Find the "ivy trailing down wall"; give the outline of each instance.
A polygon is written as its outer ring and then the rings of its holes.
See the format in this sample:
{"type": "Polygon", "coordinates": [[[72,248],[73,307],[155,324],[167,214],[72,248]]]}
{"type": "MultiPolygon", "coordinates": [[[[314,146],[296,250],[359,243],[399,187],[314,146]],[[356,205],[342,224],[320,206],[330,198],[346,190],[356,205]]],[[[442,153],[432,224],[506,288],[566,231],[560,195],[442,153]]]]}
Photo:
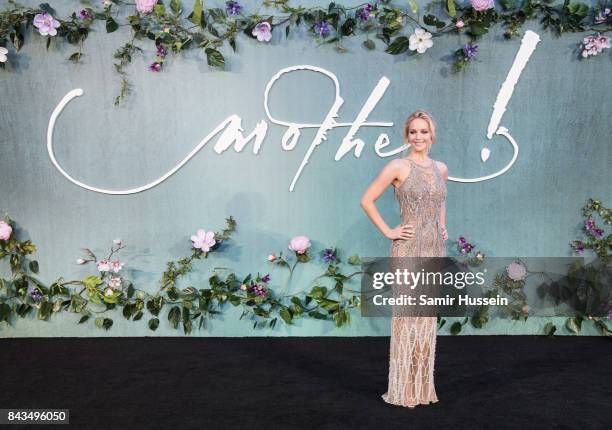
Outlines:
{"type": "Polygon", "coordinates": [[[544,28],[558,35],[570,33],[591,33],[575,44],[575,53],[582,59],[592,58],[612,46],[611,39],[603,34],[612,30],[612,6],[603,0],[591,7],[583,3],[566,0],[561,4],[554,4],[554,0],[471,0],[464,5],[454,0],[433,0],[421,10],[415,0],[409,0],[398,7],[391,0],[379,0],[350,7],[333,2],[326,7],[311,7],[291,6],[289,0],[264,0],[258,4],[243,5],[237,1],[227,1],[224,8],[205,8],[203,0],[188,1],[174,0],[137,0],[133,3],[119,0],[83,1],[85,7],[61,18],[48,2],[34,8],[21,6],[13,0],[9,0],[7,9],[0,13],[0,67],[10,71],[11,61],[17,56],[25,41],[24,34],[31,29],[37,37],[46,38],[47,48],[52,43],[69,43],[76,48],[68,59],[77,64],[87,55],[84,46],[90,32],[96,30],[113,33],[121,26],[129,27],[132,32],[114,54],[114,65],[120,79],[120,89],[114,103],[119,104],[130,92],[127,67],[134,56],[146,49],[156,52],[156,59],[149,67],[151,72],[161,72],[172,57],[190,49],[201,50],[209,66],[220,69],[225,66],[224,49],[236,50],[241,37],[249,37],[268,45],[274,34],[281,33],[289,42],[293,39],[291,30],[302,25],[307,27],[314,43],[318,45],[331,45],[340,53],[348,51],[343,42],[348,37],[362,38],[365,49],[372,50],[381,47],[390,55],[421,55],[434,46],[435,38],[445,36],[460,38],[462,47],[453,53],[453,67],[458,73],[477,57],[478,44],[486,43],[480,38],[496,26],[503,26],[506,40],[521,36],[520,30],[527,21],[538,20],[544,28]]]}
{"type": "MultiPolygon", "coordinates": [[[[231,246],[231,236],[238,226],[232,217],[228,218],[224,229],[215,233],[201,229],[191,236],[190,255],[167,264],[156,292],[143,291],[123,274],[127,263],[118,256],[125,245],[119,238],[114,240],[108,255],[101,258],[88,249],[84,249],[85,255],[77,260],[75,264],[91,266],[93,274],[82,279],[68,280],[61,277],[47,287],[38,279],[39,265],[33,257],[37,247],[29,240],[20,242],[14,223],[7,217],[0,224],[0,260],[8,259],[12,271],[9,279],[0,278],[0,325],[13,324],[18,317],[25,318],[34,314],[38,320],[47,320],[56,313],[67,312],[77,314],[76,323],[83,324],[91,320],[100,328],[111,329],[117,309],[127,320],[136,321],[146,318],[149,329],[156,330],[163,314],[174,329],[182,327],[185,334],[190,334],[195,326],[201,328],[207,320],[224,311],[228,304],[243,309],[240,318],[251,321],[254,328],[274,327],[280,321],[288,325],[303,317],[332,322],[339,327],[350,324],[352,313],[361,306],[359,292],[349,287],[361,273],[359,256],[354,255],[344,260],[337,248],[326,248],[316,254],[308,236],[295,236],[288,244],[289,253],[278,252],[261,258],[269,266],[256,274],[241,275],[217,268],[202,285],[179,286],[194,264],[231,246]],[[291,286],[293,274],[300,264],[324,265],[321,274],[295,291],[291,286]],[[268,272],[271,266],[286,269],[285,279],[272,279],[268,272]]],[[[576,253],[593,252],[597,256],[595,264],[572,266],[562,284],[556,285],[554,290],[564,292],[558,296],[559,302],[573,306],[577,316],[566,319],[565,327],[571,332],[579,333],[583,324],[594,324],[601,333],[608,336],[612,335],[612,297],[598,297],[601,279],[609,275],[611,259],[612,239],[596,221],[597,215],[606,226],[612,224],[612,212],[599,201],[590,199],[584,208],[584,238],[572,241],[570,245],[576,253]],[[607,317],[592,317],[587,297],[598,296],[596,305],[607,310],[607,317]]],[[[509,298],[509,304],[500,309],[506,317],[515,320],[527,320],[531,311],[523,290],[530,270],[517,260],[496,276],[492,285],[485,286],[485,296],[501,296],[509,298]]],[[[477,328],[485,327],[492,314],[492,306],[481,306],[473,316],[453,323],[449,331],[456,336],[468,322],[477,328]]],[[[461,236],[457,241],[458,254],[467,265],[480,265],[487,257],[461,236]]],[[[551,321],[544,326],[544,334],[553,335],[557,328],[551,321]]],[[[448,321],[440,317],[437,324],[441,327],[448,321]]]]}

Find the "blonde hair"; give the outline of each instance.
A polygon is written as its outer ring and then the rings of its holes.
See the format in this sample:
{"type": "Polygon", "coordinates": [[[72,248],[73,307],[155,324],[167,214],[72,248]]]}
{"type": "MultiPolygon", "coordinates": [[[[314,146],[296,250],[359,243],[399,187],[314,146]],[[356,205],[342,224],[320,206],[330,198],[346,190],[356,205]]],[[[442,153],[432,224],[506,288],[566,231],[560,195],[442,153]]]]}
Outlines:
{"type": "Polygon", "coordinates": [[[414,112],[406,119],[404,127],[404,139],[407,140],[409,131],[410,123],[415,119],[419,118],[425,120],[428,124],[431,134],[432,146],[436,141],[436,125],[434,120],[432,116],[428,112],[419,109],[414,112]]]}

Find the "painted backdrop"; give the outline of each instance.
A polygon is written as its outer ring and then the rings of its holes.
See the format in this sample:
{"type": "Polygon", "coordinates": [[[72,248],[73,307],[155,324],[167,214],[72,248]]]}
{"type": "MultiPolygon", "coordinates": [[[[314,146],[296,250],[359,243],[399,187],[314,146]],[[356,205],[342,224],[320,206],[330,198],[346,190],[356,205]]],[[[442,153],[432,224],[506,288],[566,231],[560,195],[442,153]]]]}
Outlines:
{"type": "MultiPolygon", "coordinates": [[[[124,28],[109,36],[100,28],[89,36],[80,65],[66,61],[73,48],[53,43],[46,54],[43,38],[31,34],[12,71],[0,73],[0,211],[17,221],[23,238],[31,238],[36,245],[42,280],[49,283],[62,274],[66,278],[83,278],[93,267],[75,264],[84,246],[104,255],[115,238],[123,239],[127,274],[141,287],[155,292],[166,261],[189,255],[190,237],[199,228],[221,230],[228,215],[234,216],[239,226],[225,250],[200,262],[182,286],[204,284],[213,267],[228,267],[239,273],[270,272],[273,286],[282,284],[287,273],[267,266],[267,254],[286,249],[292,235],[309,235],[316,251],[336,245],[343,255],[387,256],[390,244],[367,219],[359,206],[360,197],[376,174],[391,158],[380,158],[373,147],[381,132],[389,135],[389,150],[401,146],[403,120],[416,108],[427,109],[438,121],[438,141],[430,155],[447,163],[451,176],[467,178],[485,176],[501,169],[512,158],[512,146],[499,135],[488,141],[486,134],[495,99],[520,47],[520,39],[504,42],[500,28],[480,39],[477,60],[462,73],[452,74],[449,54],[462,45],[457,37],[438,37],[426,54],[414,57],[385,55],[381,44],[375,52],[363,49],[360,38],[346,39],[347,53],[341,55],[330,46],[317,47],[306,34],[292,33],[289,43],[278,31],[268,46],[241,35],[237,55],[225,49],[226,70],[210,70],[202,53],[190,51],[165,63],[162,74],[147,71],[155,53],[146,51],[127,68],[134,92],[118,108],[112,104],[119,88],[111,56],[125,37],[124,28]],[[280,69],[304,63],[327,70],[337,76],[343,101],[337,122],[352,123],[382,76],[391,83],[367,121],[393,123],[393,127],[363,127],[354,135],[366,144],[359,158],[350,153],[337,162],[333,159],[349,127],[334,128],[312,154],[292,192],[288,189],[318,129],[304,129],[293,151],[281,149],[281,139],[287,128],[269,121],[264,108],[264,91],[269,81],[280,69]],[[241,153],[231,149],[217,155],[213,139],[171,178],[144,192],[127,196],[107,195],[89,191],[68,182],[52,164],[46,149],[47,124],[53,110],[65,94],[80,87],[85,94],[69,103],[57,121],[54,136],[54,153],[62,168],[78,181],[100,188],[128,189],[152,182],[180,162],[213,129],[231,114],[239,115],[246,135],[263,119],[269,125],[258,155],[254,155],[251,141],[241,153]],[[492,151],[486,163],[480,160],[483,146],[492,151]]],[[[522,73],[500,124],[509,130],[520,148],[516,162],[503,176],[476,183],[448,183],[447,226],[451,239],[463,235],[489,256],[571,256],[569,242],[580,235],[581,208],[590,196],[612,202],[609,146],[612,88],[603,81],[612,71],[609,54],[580,62],[576,50],[583,34],[554,37],[534,22],[526,26],[542,38],[522,73]]],[[[334,82],[318,72],[302,71],[283,75],[270,90],[268,104],[271,115],[280,121],[320,124],[334,102],[334,82]]],[[[389,334],[389,319],[354,317],[349,327],[337,330],[331,322],[299,321],[292,328],[279,323],[274,330],[254,331],[250,323],[237,319],[240,311],[228,305],[225,314],[191,336],[364,336],[389,334]]],[[[183,336],[182,331],[172,330],[164,316],[156,333],[149,330],[144,319],[137,323],[125,321],[118,313],[109,333],[89,324],[77,325],[78,315],[60,313],[47,322],[26,319],[0,331],[0,336],[183,336]]],[[[493,321],[480,331],[465,326],[463,334],[541,334],[543,321],[531,317],[527,322],[493,321]]],[[[391,189],[378,202],[387,223],[394,225],[400,220],[391,189]]],[[[296,272],[293,288],[297,290],[324,267],[296,272]]],[[[54,1],[53,5],[61,16],[74,10],[74,1],[54,1]]],[[[440,334],[448,334],[448,322],[440,334]]]]}

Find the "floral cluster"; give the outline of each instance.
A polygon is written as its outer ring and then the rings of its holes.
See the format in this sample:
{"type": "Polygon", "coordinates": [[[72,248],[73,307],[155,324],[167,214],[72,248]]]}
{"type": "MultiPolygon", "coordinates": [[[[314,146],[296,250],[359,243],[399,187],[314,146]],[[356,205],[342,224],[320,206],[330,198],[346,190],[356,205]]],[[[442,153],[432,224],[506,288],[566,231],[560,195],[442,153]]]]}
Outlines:
{"type": "Polygon", "coordinates": [[[159,72],[161,69],[163,65],[166,54],[166,52],[164,48],[161,44],[157,44],[159,45],[156,45],[156,59],[149,67],[151,71],[155,72],[159,72]]]}
{"type": "Polygon", "coordinates": [[[248,286],[246,284],[242,284],[240,288],[244,291],[247,291],[261,298],[265,298],[268,294],[269,290],[268,284],[271,278],[269,274],[262,277],[257,277],[255,281],[250,282],[248,286]]]}
{"type": "Polygon", "coordinates": [[[226,2],[226,10],[227,14],[231,16],[235,16],[240,15],[241,11],[242,11],[242,7],[239,3],[239,2],[230,0],[226,2]]]}
{"type": "Polygon", "coordinates": [[[103,281],[108,275],[108,280],[104,289],[104,300],[112,304],[121,293],[122,279],[118,274],[124,268],[124,262],[118,259],[112,259],[113,255],[125,247],[120,239],[114,239],[109,256],[98,261],[93,252],[88,249],[84,249],[87,258],[80,258],[76,260],[76,264],[83,265],[91,262],[96,263],[97,270],[101,273],[100,278],[94,277],[90,277],[92,284],[90,285],[92,292],[95,291],[97,286],[103,283],[103,281]]]}
{"type": "Polygon", "coordinates": [[[457,241],[458,247],[459,252],[463,255],[468,254],[474,249],[473,245],[466,241],[466,239],[462,236],[460,236],[457,241]]]}
{"type": "Polygon", "coordinates": [[[372,4],[368,3],[363,7],[358,9],[356,13],[356,17],[363,22],[369,21],[374,15],[373,14],[374,7],[372,4]]]}
{"type": "Polygon", "coordinates": [[[604,49],[608,49],[612,47],[612,43],[611,39],[607,36],[597,33],[597,34],[588,36],[584,38],[581,47],[582,47],[581,56],[584,58],[597,55],[603,51],[604,49]]]}

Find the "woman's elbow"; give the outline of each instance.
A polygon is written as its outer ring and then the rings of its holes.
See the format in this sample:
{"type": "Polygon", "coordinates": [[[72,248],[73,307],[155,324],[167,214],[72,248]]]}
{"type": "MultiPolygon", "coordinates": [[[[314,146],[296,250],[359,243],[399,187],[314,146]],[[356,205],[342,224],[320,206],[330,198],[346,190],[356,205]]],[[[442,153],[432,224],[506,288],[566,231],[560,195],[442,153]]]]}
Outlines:
{"type": "Polygon", "coordinates": [[[365,212],[370,207],[371,203],[372,203],[370,199],[368,199],[365,197],[363,197],[360,202],[360,206],[365,212]]]}

